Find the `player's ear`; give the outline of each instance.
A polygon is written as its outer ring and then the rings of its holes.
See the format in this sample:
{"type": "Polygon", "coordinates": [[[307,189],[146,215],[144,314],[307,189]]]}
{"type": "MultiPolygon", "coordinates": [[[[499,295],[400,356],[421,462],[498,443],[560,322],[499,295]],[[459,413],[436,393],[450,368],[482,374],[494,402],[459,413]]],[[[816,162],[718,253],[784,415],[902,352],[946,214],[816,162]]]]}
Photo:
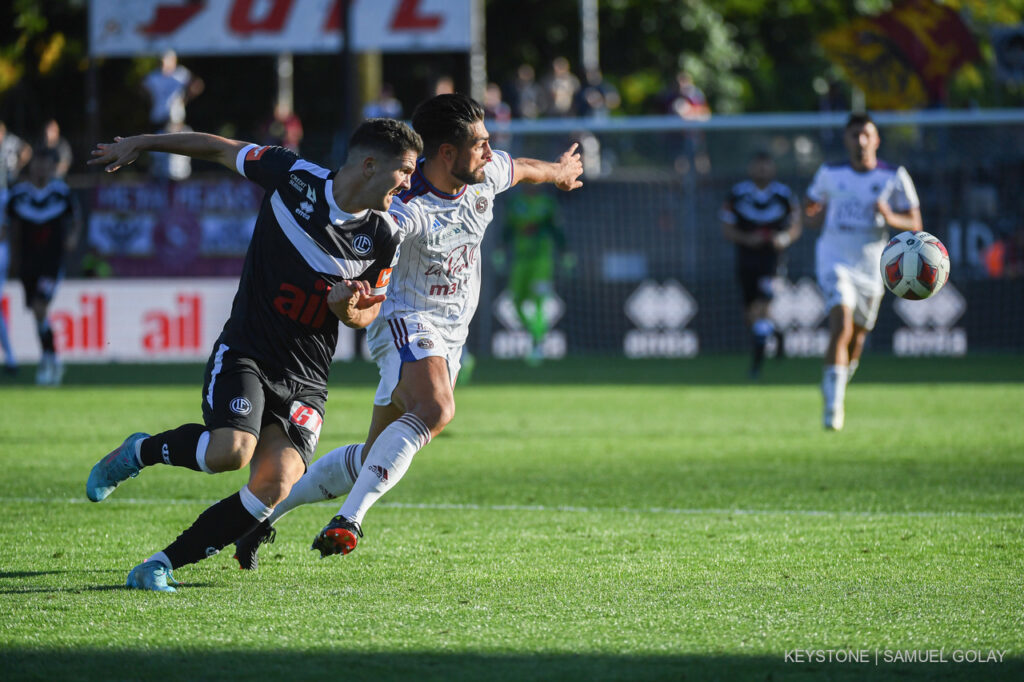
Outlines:
{"type": "Polygon", "coordinates": [[[362,170],[364,177],[369,178],[374,175],[376,168],[376,161],[374,157],[368,156],[363,159],[362,166],[362,170]]]}
{"type": "Polygon", "coordinates": [[[443,143],[439,146],[438,153],[446,162],[454,162],[455,158],[457,157],[458,151],[455,145],[448,143],[443,143]]]}

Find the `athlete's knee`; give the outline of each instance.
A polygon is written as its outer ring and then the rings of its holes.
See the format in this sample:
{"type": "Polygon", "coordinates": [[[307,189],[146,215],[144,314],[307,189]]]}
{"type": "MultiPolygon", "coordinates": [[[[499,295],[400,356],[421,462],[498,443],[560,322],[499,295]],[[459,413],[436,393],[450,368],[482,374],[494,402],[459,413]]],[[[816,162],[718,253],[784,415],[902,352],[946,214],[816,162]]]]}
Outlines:
{"type": "Polygon", "coordinates": [[[205,461],[208,467],[215,472],[222,472],[239,470],[248,465],[252,457],[257,440],[255,436],[246,432],[229,429],[220,429],[212,432],[207,449],[205,461]]]}
{"type": "Polygon", "coordinates": [[[248,485],[249,489],[258,499],[269,507],[275,506],[286,498],[290,492],[292,483],[280,475],[262,475],[251,477],[248,485]]]}
{"type": "Polygon", "coordinates": [[[455,404],[452,395],[434,395],[427,399],[419,401],[411,411],[419,417],[430,430],[434,437],[441,432],[445,426],[451,422],[455,414],[455,404]]]}

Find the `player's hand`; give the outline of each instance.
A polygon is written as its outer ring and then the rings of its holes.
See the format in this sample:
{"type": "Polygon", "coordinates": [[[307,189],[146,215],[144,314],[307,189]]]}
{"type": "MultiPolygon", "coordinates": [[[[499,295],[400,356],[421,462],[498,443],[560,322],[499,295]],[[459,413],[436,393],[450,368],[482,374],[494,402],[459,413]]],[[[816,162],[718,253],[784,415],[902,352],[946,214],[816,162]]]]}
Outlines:
{"type": "Polygon", "coordinates": [[[386,299],[386,295],[374,295],[368,282],[361,280],[344,280],[339,285],[333,286],[328,294],[327,303],[332,312],[347,326],[354,328],[363,328],[367,326],[375,319],[379,309],[379,305],[386,299]]]}
{"type": "Polygon", "coordinates": [[[556,163],[559,167],[553,184],[560,189],[564,191],[570,191],[583,186],[583,182],[578,179],[583,172],[583,168],[580,153],[577,151],[579,144],[574,142],[569,149],[560,156],[556,163]]]}
{"type": "Polygon", "coordinates": [[[94,158],[88,160],[87,165],[104,165],[105,172],[113,172],[124,166],[129,165],[137,159],[140,152],[136,144],[137,137],[115,137],[114,142],[110,144],[98,143],[91,154],[94,158]]]}

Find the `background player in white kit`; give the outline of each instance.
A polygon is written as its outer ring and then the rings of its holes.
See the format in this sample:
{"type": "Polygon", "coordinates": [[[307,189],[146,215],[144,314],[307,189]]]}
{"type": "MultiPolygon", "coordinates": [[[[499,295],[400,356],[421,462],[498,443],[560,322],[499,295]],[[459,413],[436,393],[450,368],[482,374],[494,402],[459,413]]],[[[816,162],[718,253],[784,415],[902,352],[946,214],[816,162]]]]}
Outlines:
{"type": "Polygon", "coordinates": [[[521,182],[550,183],[567,192],[581,186],[582,162],[574,144],[554,163],[525,158],[511,159],[507,153],[491,149],[482,106],[463,94],[438,95],[421,103],[412,116],[413,127],[424,140],[424,153],[411,180],[411,188],[401,193],[390,211],[400,226],[403,238],[388,297],[368,334],[368,344],[381,375],[366,443],[339,447],[316,461],[272,516],[237,543],[236,557],[243,568],[256,568],[258,545],[273,538],[275,520],[298,505],[348,494],[345,503],[312,544],[324,556],[349,553],[355,547],[366,511],[406,473],[414,455],[453,419],[455,408],[453,389],[460,367],[460,356],[479,297],[481,270],[480,246],[493,214],[494,197],[521,182]]]}
{"type": "Polygon", "coordinates": [[[895,168],[877,159],[880,137],[876,126],[868,114],[858,113],[850,116],[844,129],[843,139],[850,163],[820,166],[808,190],[805,211],[808,226],[823,229],[816,245],[816,271],[829,313],[829,343],[825,353],[822,387],[824,402],[823,424],[827,430],[843,429],[845,388],[857,368],[867,334],[874,326],[884,289],[879,270],[881,253],[889,238],[887,230],[920,231],[922,226],[918,197],[910,176],[902,166],[895,168]]]}

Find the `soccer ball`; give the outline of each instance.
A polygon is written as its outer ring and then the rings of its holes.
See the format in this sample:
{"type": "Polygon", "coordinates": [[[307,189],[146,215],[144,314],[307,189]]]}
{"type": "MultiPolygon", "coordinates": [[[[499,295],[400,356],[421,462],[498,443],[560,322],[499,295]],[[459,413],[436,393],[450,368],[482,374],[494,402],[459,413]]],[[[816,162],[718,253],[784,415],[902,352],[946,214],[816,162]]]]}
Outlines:
{"type": "Polygon", "coordinates": [[[894,294],[904,299],[917,300],[928,298],[938,292],[948,280],[950,271],[950,262],[947,250],[940,240],[927,232],[909,232],[905,231],[892,238],[882,252],[880,267],[882,277],[886,287],[894,294]]]}

